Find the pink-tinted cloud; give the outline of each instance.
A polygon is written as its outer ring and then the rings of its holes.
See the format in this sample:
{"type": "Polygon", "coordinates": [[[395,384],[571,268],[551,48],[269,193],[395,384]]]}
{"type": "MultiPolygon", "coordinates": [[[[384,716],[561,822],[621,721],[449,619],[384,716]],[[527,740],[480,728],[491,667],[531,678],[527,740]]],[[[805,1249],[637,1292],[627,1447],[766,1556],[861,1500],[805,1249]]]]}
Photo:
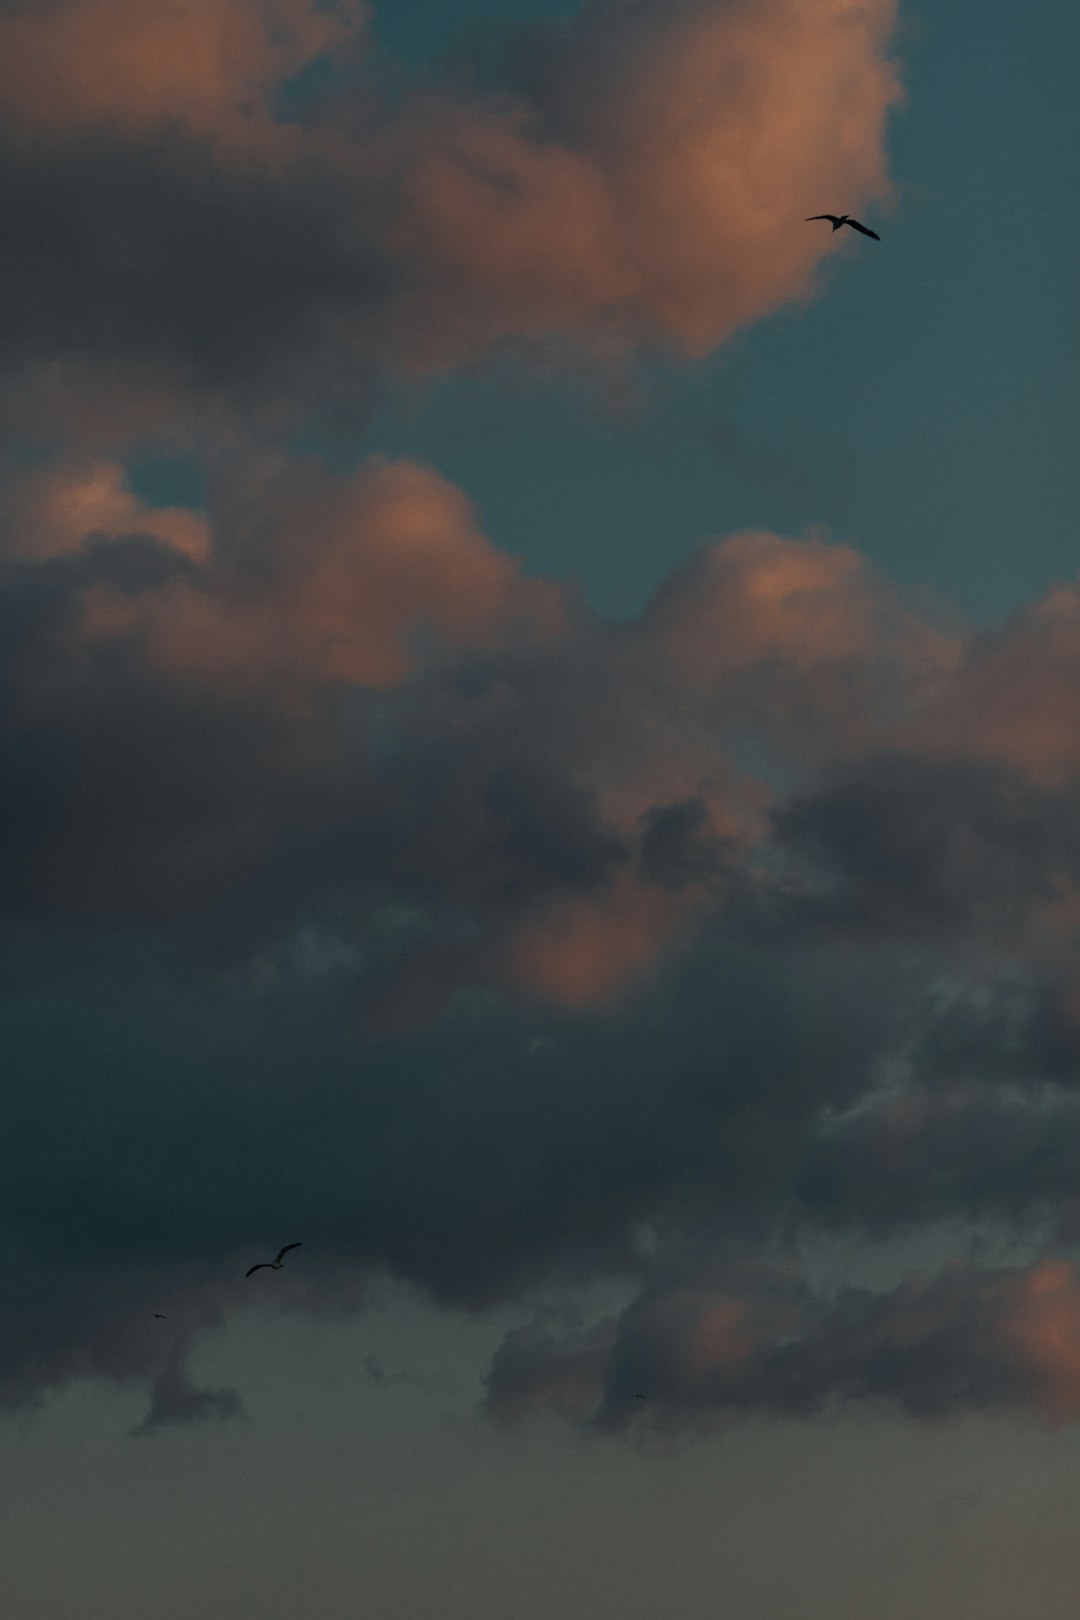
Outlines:
{"type": "Polygon", "coordinates": [[[77,550],[90,536],[111,537],[143,533],[201,563],[208,559],[209,531],[204,516],[182,507],[152,507],[134,495],[127,483],[124,468],[114,461],[67,461],[20,477],[9,475],[0,510],[0,523],[4,537],[0,543],[8,555],[27,560],[41,560],[77,550]]]}
{"type": "Polygon", "coordinates": [[[718,1371],[731,1372],[747,1361],[762,1343],[763,1331],[760,1323],[755,1323],[753,1304],[747,1299],[710,1292],[687,1290],[644,1305],[635,1326],[643,1339],[672,1357],[668,1369],[691,1388],[718,1371]]]}
{"type": "Polygon", "coordinates": [[[131,390],[178,420],[242,397],[246,409],[358,408],[387,366],[429,372],[469,362],[510,341],[604,359],[653,342],[699,356],[783,304],[811,297],[816,267],[839,245],[803,218],[819,207],[861,208],[888,200],[884,123],[900,92],[888,51],[896,0],[689,0],[594,4],[536,46],[542,69],[485,92],[449,78],[388,98],[374,66],[356,67],[361,9],[302,0],[191,0],[161,8],[126,0],[69,0],[0,19],[0,132],[9,135],[8,166],[0,140],[0,196],[16,248],[0,323],[0,364],[27,381],[45,367],[39,398],[75,418],[99,392],[111,415],[131,390]],[[335,53],[353,65],[351,96],[290,122],[275,112],[275,92],[306,63],[335,53]]]}
{"type": "MultiPolygon", "coordinates": [[[[531,580],[481,532],[468,498],[434,472],[412,463],[372,461],[347,477],[271,459],[254,466],[225,458],[209,514],[153,509],[130,494],[117,463],[65,463],[26,475],[9,497],[9,554],[25,563],[67,559],[68,571],[48,576],[65,604],[42,640],[17,658],[10,688],[20,726],[56,728],[64,705],[115,712],[119,672],[130,659],[132,724],[141,680],[186,713],[210,706],[227,730],[254,704],[279,739],[293,792],[309,796],[295,763],[309,752],[323,794],[333,752],[323,732],[328,692],[402,693],[409,747],[446,759],[422,806],[402,802],[406,783],[383,779],[366,812],[393,820],[400,880],[437,891],[448,923],[455,907],[485,924],[465,947],[427,938],[389,999],[435,1008],[456,985],[493,981],[567,1008],[611,1006],[687,944],[723,903],[731,869],[769,846],[776,789],[757,769],[808,781],[825,763],[888,744],[950,680],[958,643],[918,617],[850,548],[753,532],[708,547],[661,588],[637,622],[608,627],[550,582],[531,580]],[[482,658],[480,683],[441,675],[468,654],[482,658]],[[156,562],[125,535],[158,543],[156,562]]],[[[279,812],[266,793],[249,803],[243,773],[188,802],[151,884],[152,840],[131,837],[131,805],[171,801],[145,779],[158,745],[135,747],[123,818],[101,814],[113,765],[93,790],[96,855],[80,842],[77,790],[67,793],[65,849],[39,868],[50,896],[62,892],[77,863],[94,891],[120,855],[116,899],[197,906],[229,880],[246,882],[274,856],[279,812]]],[[[349,770],[367,771],[362,728],[349,741],[349,770]]],[[[85,711],[77,729],[89,738],[97,725],[85,711]]],[[[333,796],[315,815],[346,813],[333,796]]],[[[87,783],[101,773],[87,754],[87,783]]]]}
{"type": "Polygon", "coordinates": [[[223,138],[248,150],[265,150],[271,123],[268,101],[274,88],[314,59],[346,41],[367,17],[367,6],[354,0],[330,8],[305,0],[172,0],[167,4],[142,5],[139,0],[60,0],[59,4],[31,7],[0,19],[0,115],[33,137],[43,138],[108,129],[136,136],[176,123],[198,133],[223,138]]]}
{"type": "Polygon", "coordinates": [[[685,892],[676,895],[660,887],[625,878],[597,898],[570,898],[553,902],[536,919],[525,924],[512,941],[509,980],[558,1005],[575,1008],[605,1005],[655,967],[657,957],[687,917],[692,903],[685,892]]]}
{"type": "MultiPolygon", "coordinates": [[[[409,462],[372,461],[346,477],[318,467],[223,458],[208,514],[152,508],[128,489],[119,463],[55,462],[11,482],[6,509],[7,555],[22,567],[18,586],[53,604],[11,663],[12,720],[42,736],[71,732],[87,738],[124,712],[133,727],[129,759],[120,728],[109,726],[103,759],[84,749],[82,772],[92,809],[84,819],[74,781],[64,795],[64,835],[47,860],[21,862],[19,883],[56,902],[79,867],[81,904],[109,882],[124,913],[139,902],[198,909],[215,893],[269,868],[286,832],[273,793],[248,791],[280,768],[313,835],[326,816],[345,839],[348,816],[359,813],[390,877],[433,903],[433,935],[417,942],[390,1000],[436,1009],[456,986],[491,982],[566,1008],[611,1007],[674,958],[724,909],[735,872],[798,928],[930,931],[956,941],[975,926],[1059,972],[1058,1007],[1066,1008],[1079,877],[1064,807],[1011,780],[1018,760],[1001,743],[1001,669],[1023,661],[1028,617],[991,645],[947,633],[921,616],[851,548],[752,531],[707,547],[660,588],[636,622],[605,625],[553,583],[527,578],[484,534],[462,492],[430,470],[409,462]],[[162,751],[169,726],[211,710],[223,737],[259,714],[266,730],[245,772],[177,792],[162,751]],[[441,759],[422,791],[381,762],[360,812],[353,798],[370,769],[367,726],[358,725],[336,767],[330,693],[379,694],[397,704],[400,758],[441,759]],[[966,749],[944,750],[956,713],[977,714],[966,749]],[[169,714],[146,739],[148,690],[169,714]],[[125,780],[123,815],[105,813],[111,783],[125,780]],[[154,861],[155,824],[171,853],[154,861]],[[143,836],[131,818],[154,804],[143,836]]],[[[1057,702],[1068,719],[1072,685],[1066,636],[1051,662],[1057,702]]]]}
{"type": "Polygon", "coordinates": [[[731,672],[766,661],[783,662],[801,675],[855,659],[869,662],[881,645],[883,593],[857,550],[812,538],[796,543],[766,532],[749,530],[708,548],[660,588],[650,604],[649,621],[659,648],[688,677],[701,684],[715,683],[731,672]]]}
{"type": "Polygon", "coordinates": [[[451,99],[415,103],[403,117],[403,186],[387,242],[406,270],[409,290],[397,304],[403,344],[422,353],[428,344],[450,359],[500,338],[589,330],[600,344],[630,335],[662,338],[693,354],[705,353],[742,326],[786,302],[808,296],[825,243],[802,229],[805,198],[842,193],[852,206],[888,197],[883,145],[886,115],[899,98],[896,73],[886,54],[895,16],[893,0],[852,7],[848,0],[761,0],[754,4],[682,0],[666,6],[592,5],[551,44],[547,72],[535,102],[473,107],[451,99]]]}
{"type": "Polygon", "coordinates": [[[1005,762],[1049,787],[1077,775],[1080,761],[1080,587],[1072,581],[1056,583],[1042,596],[1016,613],[1002,628],[974,639],[962,667],[929,709],[915,735],[919,744],[946,752],[1005,762]]]}
{"type": "Polygon", "coordinates": [[[480,644],[513,633],[515,619],[530,619],[554,631],[562,620],[558,592],[548,586],[525,584],[518,564],[490,543],[478,528],[474,508],[461,491],[428,469],[404,461],[374,464],[337,491],[303,491],[291,502],[287,490],[276,504],[278,566],[275,593],[280,613],[319,660],[327,677],[373,687],[397,684],[416,662],[416,648],[410,645],[410,633],[434,632],[452,645],[480,644]]]}
{"type": "Polygon", "coordinates": [[[433,471],[410,462],[373,461],[349,479],[333,479],[310,473],[267,473],[254,496],[219,513],[213,524],[191,511],[149,508],[124,489],[119,470],[103,463],[74,474],[48,474],[33,483],[13,516],[14,554],[39,557],[77,548],[89,535],[145,534],[207,566],[201,572],[181,572],[136,595],[123,585],[96,584],[84,595],[83,634],[94,643],[119,634],[140,636],[150,662],[179,680],[226,681],[252,690],[268,682],[345,682],[374,690],[397,685],[416,667],[426,639],[456,647],[494,643],[523,625],[550,634],[562,621],[559,594],[552,586],[524,581],[518,565],[482,536],[468,498],[433,471]]]}
{"type": "Polygon", "coordinates": [[[890,582],[876,575],[856,548],[833,544],[813,535],[797,540],[750,530],[705,547],[658,587],[641,620],[649,659],[689,707],[725,734],[772,739],[787,760],[842,756],[890,735],[946,680],[963,652],[963,641],[940,614],[917,611],[890,582]]]}
{"type": "Polygon", "coordinates": [[[1035,1380],[1035,1403],[1057,1422],[1074,1422],[1080,1415],[1080,1286],[1075,1267],[1068,1261],[1047,1259],[1034,1266],[1023,1278],[1001,1330],[1003,1341],[1029,1371],[1035,1380]]]}

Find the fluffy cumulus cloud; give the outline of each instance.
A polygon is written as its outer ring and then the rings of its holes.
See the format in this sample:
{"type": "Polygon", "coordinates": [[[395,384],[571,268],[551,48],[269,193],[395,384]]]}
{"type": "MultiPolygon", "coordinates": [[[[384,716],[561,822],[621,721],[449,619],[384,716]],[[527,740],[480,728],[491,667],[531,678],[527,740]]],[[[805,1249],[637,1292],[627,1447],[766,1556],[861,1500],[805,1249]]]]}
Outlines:
{"type": "Polygon", "coordinates": [[[402,92],[376,50],[367,8],[350,0],[194,0],[148,7],[131,0],[60,0],[0,11],[0,194],[7,244],[0,365],[20,390],[87,435],[138,397],[141,422],[174,420],[222,401],[304,410],[316,400],[358,403],[387,366],[431,370],[511,344],[576,342],[600,359],[655,340],[700,355],[766,312],[811,293],[816,265],[834,249],[828,234],[802,229],[803,215],[841,195],[852,208],[888,198],[883,127],[899,91],[888,51],[896,0],[683,0],[645,5],[596,0],[571,22],[507,45],[500,71],[437,76],[402,92]]]}
{"type": "Polygon", "coordinates": [[[414,459],[368,459],[347,472],[282,450],[281,415],[309,417],[315,401],[356,405],[390,368],[428,372],[516,345],[605,360],[657,341],[698,356],[771,309],[808,295],[830,235],[801,229],[804,213],[888,198],[881,134],[898,86],[888,57],[892,0],[605,0],[417,85],[389,72],[365,7],[300,0],[59,0],[31,5],[0,3],[0,190],[8,248],[0,331],[0,412],[17,421],[0,486],[0,954],[6,1094],[0,1149],[0,1402],[17,1406],[81,1378],[147,1391],[144,1430],[235,1414],[243,1392],[197,1388],[187,1367],[200,1335],[252,1301],[245,1267],[295,1230],[305,1261],[275,1277],[274,1302],[291,1311],[350,1313],[379,1269],[463,1308],[539,1301],[490,1367],[488,1407],[505,1419],[545,1405],[603,1429],[813,1414],[868,1400],[920,1416],[1013,1408],[1068,1422],[1080,1411],[1079,1183],[1080,586],[1064,581],[995,632],[973,635],[877,576],[854,546],[752,530],[707,540],[631,621],[605,621],[569,586],[529,575],[485,530],[466,493],[414,459]],[[208,490],[201,510],[149,500],[134,472],[150,446],[201,457],[208,490]],[[571,1319],[566,1289],[596,1283],[629,1299],[621,1313],[571,1319]],[[823,1259],[837,1243],[858,1248],[865,1276],[830,1280],[823,1259]]]}

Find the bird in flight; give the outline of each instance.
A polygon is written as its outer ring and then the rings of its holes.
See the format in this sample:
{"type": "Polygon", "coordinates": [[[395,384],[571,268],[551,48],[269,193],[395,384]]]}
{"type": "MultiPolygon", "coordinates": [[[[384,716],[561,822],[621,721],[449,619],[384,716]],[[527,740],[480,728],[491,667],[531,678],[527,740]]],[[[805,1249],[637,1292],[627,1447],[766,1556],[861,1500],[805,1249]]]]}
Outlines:
{"type": "Polygon", "coordinates": [[[161,1313],[154,1313],[155,1319],[164,1320],[168,1318],[161,1313]]]}
{"type": "Polygon", "coordinates": [[[284,1256],[291,1250],[301,1246],[300,1242],[287,1244],[279,1251],[275,1261],[260,1263],[253,1266],[245,1273],[245,1277],[249,1277],[257,1270],[266,1268],[278,1270],[282,1268],[284,1256]]]}
{"type": "Polygon", "coordinates": [[[848,215],[835,216],[829,213],[817,216],[808,216],[806,220],[831,220],[833,233],[844,224],[849,225],[856,230],[876,240],[881,240],[879,235],[848,215]]]}

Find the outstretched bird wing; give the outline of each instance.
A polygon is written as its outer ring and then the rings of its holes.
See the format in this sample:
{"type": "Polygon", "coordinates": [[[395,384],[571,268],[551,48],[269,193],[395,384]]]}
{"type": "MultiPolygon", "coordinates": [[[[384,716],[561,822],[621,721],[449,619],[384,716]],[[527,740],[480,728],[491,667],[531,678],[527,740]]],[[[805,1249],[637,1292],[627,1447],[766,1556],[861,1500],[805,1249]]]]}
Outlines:
{"type": "Polygon", "coordinates": [[[827,220],[835,224],[838,222],[838,216],[834,216],[830,214],[825,214],[817,216],[807,216],[807,222],[814,220],[827,220]]]}
{"type": "Polygon", "coordinates": [[[861,233],[876,240],[881,240],[877,233],[866,227],[856,220],[850,218],[845,222],[861,233]]]}
{"type": "Polygon", "coordinates": [[[275,1265],[280,1265],[285,1255],[293,1249],[303,1245],[300,1241],[295,1243],[291,1243],[283,1247],[279,1252],[276,1258],[275,1265]]]}
{"type": "Polygon", "coordinates": [[[249,1269],[245,1274],[245,1278],[250,1276],[259,1269],[271,1268],[271,1263],[258,1263],[249,1269]]]}

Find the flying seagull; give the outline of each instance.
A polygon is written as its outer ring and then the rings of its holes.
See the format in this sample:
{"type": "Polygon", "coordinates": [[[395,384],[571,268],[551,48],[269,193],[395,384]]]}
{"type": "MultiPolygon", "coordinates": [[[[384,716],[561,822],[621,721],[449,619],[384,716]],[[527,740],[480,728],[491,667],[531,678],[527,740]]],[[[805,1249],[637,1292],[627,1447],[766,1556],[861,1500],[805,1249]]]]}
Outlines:
{"type": "Polygon", "coordinates": [[[838,217],[829,213],[817,216],[808,216],[806,220],[831,220],[833,233],[844,224],[849,225],[856,230],[876,240],[881,240],[878,234],[846,214],[838,217]]]}
{"type": "Polygon", "coordinates": [[[279,1251],[275,1261],[256,1264],[245,1273],[245,1277],[250,1277],[256,1270],[267,1268],[281,1270],[284,1256],[292,1249],[302,1246],[301,1242],[287,1244],[279,1251]]]}
{"type": "Polygon", "coordinates": [[[161,1313],[154,1313],[155,1319],[164,1320],[168,1318],[161,1313]]]}

